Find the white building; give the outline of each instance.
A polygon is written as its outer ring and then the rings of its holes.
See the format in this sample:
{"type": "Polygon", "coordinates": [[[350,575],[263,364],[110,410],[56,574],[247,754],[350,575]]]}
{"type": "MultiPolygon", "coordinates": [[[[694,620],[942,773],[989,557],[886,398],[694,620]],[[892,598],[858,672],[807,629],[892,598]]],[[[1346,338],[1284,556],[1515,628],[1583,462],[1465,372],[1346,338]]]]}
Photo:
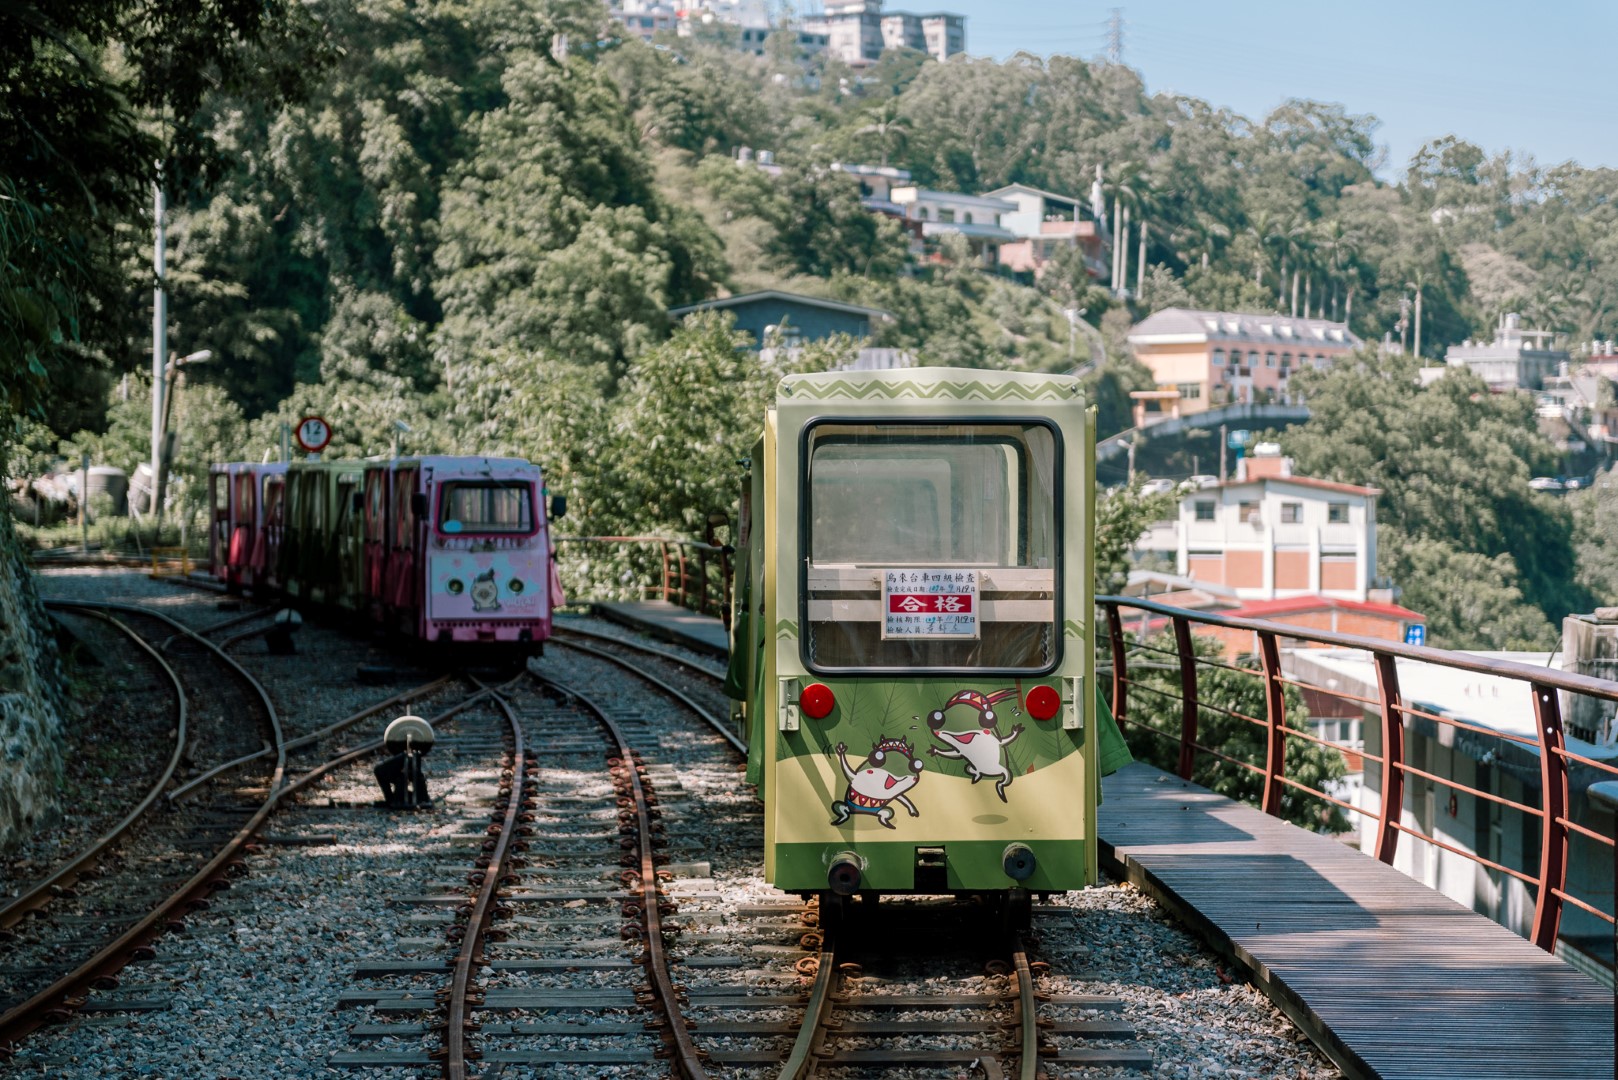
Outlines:
{"type": "Polygon", "coordinates": [[[917,15],[904,12],[883,12],[883,0],[826,0],[823,14],[803,19],[805,31],[826,35],[829,52],[853,67],[863,67],[875,62],[884,50],[906,48],[921,50],[941,61],[965,51],[965,18],[957,14],[939,12],[917,15]]]}
{"type": "Polygon", "coordinates": [[[1015,234],[1000,224],[1000,215],[1016,211],[1016,204],[1006,200],[960,193],[935,191],[913,186],[891,188],[890,201],[900,208],[901,216],[923,243],[945,235],[960,235],[967,240],[975,257],[986,267],[998,264],[998,246],[1015,239],[1015,234]]]}
{"type": "Polygon", "coordinates": [[[1388,598],[1373,591],[1376,562],[1376,489],[1292,475],[1291,460],[1272,453],[1241,460],[1236,481],[1211,484],[1184,495],[1176,519],[1155,523],[1137,546],[1137,550],[1173,555],[1177,576],[1224,589],[1240,601],[1267,601],[1309,596],[1364,603],[1388,598]]]}
{"type": "Polygon", "coordinates": [[[1469,369],[1496,391],[1523,389],[1540,390],[1547,377],[1558,373],[1570,358],[1568,352],[1551,347],[1553,332],[1521,329],[1519,314],[1509,313],[1503,316],[1493,341],[1488,343],[1468,341],[1461,345],[1448,347],[1445,358],[1447,367],[1469,369]]]}

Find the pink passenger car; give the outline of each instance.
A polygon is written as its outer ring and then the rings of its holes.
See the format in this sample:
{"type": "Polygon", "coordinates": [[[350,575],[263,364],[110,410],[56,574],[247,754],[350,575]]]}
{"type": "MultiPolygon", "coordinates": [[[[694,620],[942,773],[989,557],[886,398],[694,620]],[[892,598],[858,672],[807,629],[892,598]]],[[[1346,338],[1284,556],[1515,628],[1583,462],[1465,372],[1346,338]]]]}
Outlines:
{"type": "Polygon", "coordinates": [[[560,499],[547,508],[540,468],[520,459],[437,456],[366,464],[364,500],[365,591],[384,622],[424,641],[541,644],[551,633],[553,608],[562,602],[559,577],[553,560],[547,510],[562,511],[560,499]]]}

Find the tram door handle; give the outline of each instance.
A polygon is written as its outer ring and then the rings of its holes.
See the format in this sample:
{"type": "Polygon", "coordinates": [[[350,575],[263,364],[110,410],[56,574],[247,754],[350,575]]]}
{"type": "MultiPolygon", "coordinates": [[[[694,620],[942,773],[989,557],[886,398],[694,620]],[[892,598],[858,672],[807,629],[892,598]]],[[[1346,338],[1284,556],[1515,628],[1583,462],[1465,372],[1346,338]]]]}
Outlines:
{"type": "Polygon", "coordinates": [[[800,712],[798,687],[796,678],[784,678],[778,680],[778,722],[780,731],[798,731],[800,726],[800,712]]]}
{"type": "Polygon", "coordinates": [[[1067,730],[1084,730],[1084,716],[1083,677],[1079,676],[1065,679],[1067,693],[1063,702],[1062,729],[1067,730]]]}

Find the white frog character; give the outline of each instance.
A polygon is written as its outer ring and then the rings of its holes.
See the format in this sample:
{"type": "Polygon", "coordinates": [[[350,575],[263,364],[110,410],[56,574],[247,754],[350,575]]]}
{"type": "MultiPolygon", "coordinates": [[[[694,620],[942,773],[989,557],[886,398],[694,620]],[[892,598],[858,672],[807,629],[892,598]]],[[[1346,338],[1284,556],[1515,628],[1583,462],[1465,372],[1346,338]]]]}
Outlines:
{"type": "Polygon", "coordinates": [[[987,777],[995,778],[996,793],[1002,802],[1007,802],[1005,789],[1013,780],[1013,775],[1003,760],[1003,748],[1015,740],[1025,729],[1020,723],[1013,726],[1008,735],[1000,736],[995,726],[997,718],[993,706],[996,702],[1017,696],[1017,690],[1002,690],[986,695],[974,690],[963,690],[953,696],[944,707],[929,714],[928,723],[936,738],[945,743],[949,749],[929,748],[929,755],[962,760],[972,784],[987,777]],[[977,711],[978,729],[958,732],[942,730],[947,721],[946,711],[956,704],[967,704],[977,711]]]}
{"type": "Polygon", "coordinates": [[[919,817],[919,811],[905,794],[918,782],[925,763],[916,757],[910,744],[902,739],[883,738],[879,741],[858,769],[851,766],[846,755],[846,744],[839,742],[835,749],[848,784],[844,799],[832,802],[833,825],[845,824],[854,814],[868,814],[876,816],[880,824],[889,829],[897,828],[891,823],[895,813],[890,803],[897,801],[914,817],[919,817]],[[892,765],[899,774],[888,770],[892,765]]]}

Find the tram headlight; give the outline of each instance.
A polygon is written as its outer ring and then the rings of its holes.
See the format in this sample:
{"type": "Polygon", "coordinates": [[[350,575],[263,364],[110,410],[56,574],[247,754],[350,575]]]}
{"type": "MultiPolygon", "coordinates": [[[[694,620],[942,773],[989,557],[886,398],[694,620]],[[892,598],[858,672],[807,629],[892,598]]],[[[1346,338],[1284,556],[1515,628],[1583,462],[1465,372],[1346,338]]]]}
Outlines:
{"type": "Polygon", "coordinates": [[[508,584],[509,591],[514,595],[519,595],[524,591],[525,585],[521,579],[517,578],[513,578],[508,584]]]}
{"type": "Polygon", "coordinates": [[[813,719],[823,719],[830,714],[836,705],[835,696],[829,687],[820,683],[812,683],[804,688],[800,696],[800,706],[805,714],[813,719]]]}
{"type": "Polygon", "coordinates": [[[458,579],[451,579],[446,586],[448,592],[452,595],[459,595],[463,592],[465,587],[463,582],[458,579]]]}
{"type": "Polygon", "coordinates": [[[1029,715],[1036,720],[1041,721],[1049,720],[1056,716],[1061,706],[1060,694],[1055,688],[1045,685],[1040,685],[1032,688],[1026,696],[1025,707],[1029,715]]]}

